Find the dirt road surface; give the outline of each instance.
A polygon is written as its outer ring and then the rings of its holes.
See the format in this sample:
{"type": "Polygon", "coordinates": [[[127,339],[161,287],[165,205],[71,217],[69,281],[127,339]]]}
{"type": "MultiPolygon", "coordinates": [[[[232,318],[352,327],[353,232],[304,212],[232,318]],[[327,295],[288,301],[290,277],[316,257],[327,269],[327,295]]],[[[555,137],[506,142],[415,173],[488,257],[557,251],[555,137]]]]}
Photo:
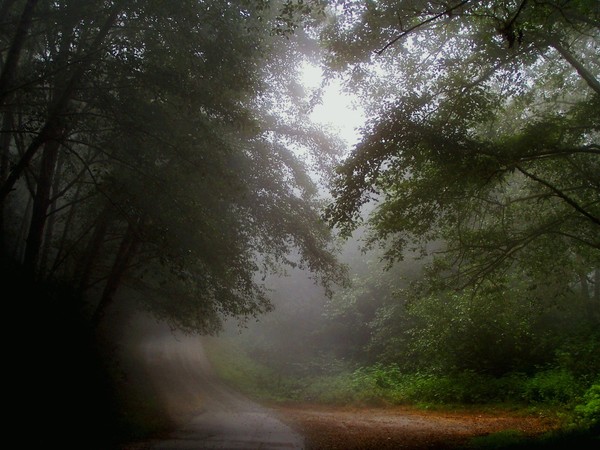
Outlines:
{"type": "Polygon", "coordinates": [[[165,438],[145,443],[130,450],[231,449],[380,450],[393,449],[432,450],[451,449],[466,442],[469,438],[506,430],[518,430],[530,436],[552,429],[556,425],[552,421],[539,417],[520,417],[472,412],[442,412],[424,411],[406,407],[369,408],[330,407],[319,405],[261,406],[228,387],[219,380],[211,367],[203,350],[201,337],[174,335],[168,332],[154,334],[141,341],[139,349],[149,377],[174,423],[180,424],[176,432],[165,438]]]}
{"type": "Polygon", "coordinates": [[[310,405],[299,405],[277,407],[278,412],[284,421],[304,435],[306,450],[389,450],[393,449],[406,450],[433,450],[452,449],[466,444],[470,438],[508,430],[519,431],[525,435],[534,436],[557,427],[557,423],[553,420],[541,417],[517,417],[499,413],[489,413],[458,411],[425,411],[407,407],[383,407],[379,408],[365,407],[357,408],[310,405]]]}
{"type": "Polygon", "coordinates": [[[181,424],[176,432],[164,439],[146,444],[144,448],[155,450],[200,449],[304,449],[304,438],[277,419],[272,411],[253,402],[229,388],[218,380],[205,355],[200,338],[194,336],[176,335],[164,333],[150,337],[140,344],[143,357],[148,367],[149,377],[174,422],[181,424]]]}

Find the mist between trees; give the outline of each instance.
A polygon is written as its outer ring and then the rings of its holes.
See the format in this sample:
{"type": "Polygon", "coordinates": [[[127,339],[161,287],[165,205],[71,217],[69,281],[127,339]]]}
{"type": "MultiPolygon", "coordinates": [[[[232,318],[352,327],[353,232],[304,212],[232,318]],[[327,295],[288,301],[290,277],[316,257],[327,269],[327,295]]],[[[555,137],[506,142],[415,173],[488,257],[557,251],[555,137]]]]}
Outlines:
{"type": "MultiPolygon", "coordinates": [[[[269,393],[295,400],[365,401],[502,402],[553,404],[570,410],[572,421],[592,428],[598,421],[598,377],[600,373],[600,112],[599,5],[597,1],[272,1],[67,1],[7,0],[0,2],[0,182],[0,235],[4,276],[10,317],[27,318],[28,327],[42,347],[35,356],[15,355],[32,384],[38,377],[32,368],[61,366],[60,374],[50,376],[30,395],[58,402],[49,392],[69,391],[66,372],[108,391],[114,388],[115,345],[138,310],[189,333],[214,334],[233,320],[248,324],[241,350],[268,375],[269,393]],[[342,139],[308,117],[321,92],[307,90],[300,81],[303,60],[322,66],[325,82],[336,79],[361,101],[367,117],[356,146],[345,150],[342,139]]],[[[124,429],[117,402],[86,408],[73,398],[73,408],[115,416],[113,427],[124,429]]]]}

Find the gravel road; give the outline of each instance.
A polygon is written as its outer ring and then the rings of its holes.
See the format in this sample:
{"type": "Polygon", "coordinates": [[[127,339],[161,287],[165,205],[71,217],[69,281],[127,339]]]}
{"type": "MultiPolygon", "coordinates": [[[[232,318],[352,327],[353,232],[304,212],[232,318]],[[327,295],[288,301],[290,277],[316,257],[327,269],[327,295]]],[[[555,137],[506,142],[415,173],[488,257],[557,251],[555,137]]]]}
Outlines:
{"type": "Polygon", "coordinates": [[[534,435],[554,428],[557,423],[542,417],[518,417],[508,414],[487,414],[479,412],[444,412],[424,411],[406,407],[370,408],[331,407],[320,405],[274,405],[267,407],[255,403],[219,381],[208,361],[200,337],[172,334],[167,331],[149,335],[139,342],[138,354],[146,368],[149,379],[173,422],[179,425],[176,431],[167,437],[127,448],[127,450],[232,449],[372,450],[401,449],[424,450],[452,449],[464,443],[470,438],[504,430],[517,430],[526,435],[534,435]]]}
{"type": "Polygon", "coordinates": [[[229,388],[218,380],[207,360],[200,337],[164,333],[147,338],[140,344],[143,357],[148,367],[151,380],[175,423],[181,424],[175,432],[165,439],[153,442],[147,448],[154,450],[199,449],[304,449],[304,438],[279,420],[273,411],[255,403],[229,388]]]}

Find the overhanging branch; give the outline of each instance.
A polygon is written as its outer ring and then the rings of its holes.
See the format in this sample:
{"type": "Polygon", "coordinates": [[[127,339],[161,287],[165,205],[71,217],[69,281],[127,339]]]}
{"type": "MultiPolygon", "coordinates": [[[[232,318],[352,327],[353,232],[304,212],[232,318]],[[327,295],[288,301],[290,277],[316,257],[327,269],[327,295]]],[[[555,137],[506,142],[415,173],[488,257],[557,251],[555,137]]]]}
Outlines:
{"type": "Polygon", "coordinates": [[[377,55],[381,55],[384,51],[393,45],[401,39],[415,30],[422,27],[427,24],[435,21],[441,17],[451,14],[455,10],[461,7],[471,0],[464,0],[456,5],[448,8],[442,12],[431,17],[403,31],[379,50],[375,52],[377,55]]]}
{"type": "Polygon", "coordinates": [[[559,53],[577,72],[596,93],[600,95],[600,83],[595,77],[575,56],[556,39],[549,39],[548,43],[552,47],[559,52],[559,53]]]}
{"type": "Polygon", "coordinates": [[[529,178],[541,184],[549,189],[562,199],[568,204],[581,214],[583,215],[596,224],[600,226],[600,218],[596,217],[587,211],[574,200],[568,196],[563,192],[551,184],[546,181],[527,171],[518,165],[514,167],[529,178]]]}

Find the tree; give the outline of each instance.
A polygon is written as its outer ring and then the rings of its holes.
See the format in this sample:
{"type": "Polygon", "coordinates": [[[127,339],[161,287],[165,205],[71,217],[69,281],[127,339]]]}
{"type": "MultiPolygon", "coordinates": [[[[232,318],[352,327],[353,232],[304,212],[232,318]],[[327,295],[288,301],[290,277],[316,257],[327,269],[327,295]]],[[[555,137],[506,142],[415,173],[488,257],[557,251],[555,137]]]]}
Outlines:
{"type": "Polygon", "coordinates": [[[5,212],[4,255],[13,255],[36,281],[61,280],[86,294],[97,324],[124,285],[144,292],[142,305],[175,326],[191,331],[215,332],[224,316],[248,316],[266,311],[271,307],[257,274],[277,270],[280,263],[308,267],[327,289],[342,277],[342,271],[334,257],[329,230],[319,217],[316,182],[309,177],[307,164],[292,148],[299,147],[325,165],[335,160],[336,146],[324,131],[306,124],[306,114],[290,110],[290,119],[276,118],[275,100],[296,106],[292,91],[269,92],[269,81],[293,85],[297,74],[295,65],[278,66],[282,59],[304,53],[301,39],[287,41],[271,33],[278,11],[257,0],[226,5],[221,2],[67,1],[47,3],[3,2],[10,20],[4,38],[6,80],[2,86],[3,158],[12,169],[3,176],[0,203],[5,212]],[[31,17],[23,28],[24,7],[31,17]]]}
{"type": "Polygon", "coordinates": [[[348,234],[360,221],[361,206],[375,198],[379,203],[369,222],[372,232],[372,243],[384,243],[389,261],[400,260],[406,247],[441,239],[447,244],[436,260],[437,273],[453,288],[475,287],[530,260],[533,253],[554,267],[555,252],[564,252],[569,269],[569,283],[576,285],[582,273],[587,278],[600,263],[598,234],[600,223],[600,149],[598,145],[599,104],[597,52],[600,12],[597,2],[524,2],[339,2],[345,9],[322,35],[331,50],[330,65],[350,71],[355,80],[364,80],[365,93],[371,100],[372,121],[363,129],[363,139],[339,169],[333,192],[335,202],[328,208],[328,221],[348,234]]]}

